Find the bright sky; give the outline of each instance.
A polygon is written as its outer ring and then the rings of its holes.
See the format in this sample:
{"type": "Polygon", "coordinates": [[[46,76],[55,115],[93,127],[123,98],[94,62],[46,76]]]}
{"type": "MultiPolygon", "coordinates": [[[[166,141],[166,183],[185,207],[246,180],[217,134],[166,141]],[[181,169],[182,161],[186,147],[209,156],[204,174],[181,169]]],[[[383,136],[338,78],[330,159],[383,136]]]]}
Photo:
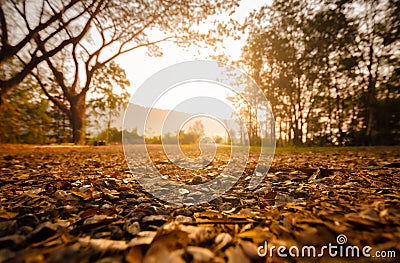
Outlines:
{"type": "Polygon", "coordinates": [[[176,106],[181,103],[194,97],[199,97],[204,96],[216,98],[227,104],[231,103],[225,98],[229,95],[232,96],[236,94],[223,86],[212,83],[202,82],[195,82],[193,83],[187,83],[176,86],[170,89],[165,93],[160,96],[153,106],[154,108],[163,109],[170,109],[171,106],[176,106]]]}
{"type": "MultiPolygon", "coordinates": [[[[129,91],[132,94],[136,88],[155,73],[160,70],[177,63],[197,59],[209,59],[210,55],[216,55],[216,54],[207,49],[200,49],[194,46],[186,50],[172,43],[167,42],[160,44],[160,46],[164,55],[161,57],[148,57],[146,54],[146,48],[142,48],[120,56],[115,61],[123,68],[124,68],[131,83],[129,91]]],[[[269,0],[259,1],[261,0],[243,0],[232,18],[242,22],[249,13],[254,9],[258,9],[263,5],[270,2],[269,0]]],[[[236,60],[240,58],[242,46],[244,45],[245,41],[245,37],[240,40],[227,39],[224,43],[226,50],[219,51],[230,57],[230,60],[236,60]]],[[[176,98],[187,98],[200,95],[193,89],[181,89],[179,91],[180,96],[176,97],[177,92],[175,95],[176,98]]],[[[169,100],[164,100],[159,106],[162,108],[170,108],[177,103],[168,103],[169,100]]],[[[224,100],[226,95],[223,91],[218,91],[214,95],[224,100]]],[[[171,96],[167,98],[172,98],[171,96]]]]}

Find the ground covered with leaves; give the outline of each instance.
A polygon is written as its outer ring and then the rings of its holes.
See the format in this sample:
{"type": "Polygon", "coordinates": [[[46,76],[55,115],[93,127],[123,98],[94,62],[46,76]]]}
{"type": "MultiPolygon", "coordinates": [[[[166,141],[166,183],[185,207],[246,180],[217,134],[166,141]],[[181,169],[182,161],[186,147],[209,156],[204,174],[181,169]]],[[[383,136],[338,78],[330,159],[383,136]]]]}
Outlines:
{"type": "MultiPolygon", "coordinates": [[[[252,152],[243,176],[233,188],[220,197],[207,204],[191,206],[182,206],[161,202],[144,191],[126,165],[122,147],[118,146],[90,147],[58,147],[0,146],[0,262],[279,262],[400,262],[400,147],[372,148],[346,148],[277,150],[273,163],[262,184],[255,191],[247,191],[246,187],[257,162],[257,151],[252,152]],[[257,252],[264,253],[267,247],[266,256],[260,257],[257,252]],[[363,250],[370,258],[363,256],[363,250]],[[359,248],[359,258],[355,248],[359,248]]],[[[170,179],[181,183],[198,184],[220,175],[229,157],[229,151],[221,151],[205,172],[187,172],[174,168],[162,153],[162,147],[153,146],[150,151],[157,168],[170,179]]]]}

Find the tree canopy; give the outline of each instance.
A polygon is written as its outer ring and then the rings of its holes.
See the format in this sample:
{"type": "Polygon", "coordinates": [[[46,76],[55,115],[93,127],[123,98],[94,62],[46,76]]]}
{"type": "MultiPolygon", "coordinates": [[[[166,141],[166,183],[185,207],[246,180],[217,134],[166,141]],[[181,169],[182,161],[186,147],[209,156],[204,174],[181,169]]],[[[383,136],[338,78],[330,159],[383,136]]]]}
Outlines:
{"type": "Polygon", "coordinates": [[[399,6],[397,1],[319,1],[313,2],[294,0],[286,1],[276,0],[251,14],[247,19],[244,26],[248,29],[249,37],[243,51],[243,60],[242,65],[258,83],[271,102],[276,120],[277,134],[279,144],[323,144],[346,145],[391,144],[400,142],[400,113],[399,61],[400,48],[398,30],[399,20],[398,16],[399,6]]]}

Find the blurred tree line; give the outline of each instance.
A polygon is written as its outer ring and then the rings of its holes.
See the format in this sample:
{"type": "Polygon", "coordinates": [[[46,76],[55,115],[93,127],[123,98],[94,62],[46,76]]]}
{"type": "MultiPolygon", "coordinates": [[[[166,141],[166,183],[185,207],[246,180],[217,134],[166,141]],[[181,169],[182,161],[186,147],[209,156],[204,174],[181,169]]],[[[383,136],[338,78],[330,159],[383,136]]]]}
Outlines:
{"type": "MultiPolygon", "coordinates": [[[[224,25],[218,22],[215,27],[204,33],[197,27],[205,18],[224,12],[233,13],[239,1],[198,0],[168,1],[96,0],[43,0],[37,1],[15,0],[2,0],[0,7],[0,142],[21,143],[72,142],[85,143],[87,125],[98,125],[95,120],[105,120],[107,127],[102,136],[108,141],[116,135],[110,124],[115,112],[126,104],[128,83],[124,71],[112,60],[126,52],[145,47],[150,55],[157,56],[163,54],[156,44],[165,41],[173,41],[182,46],[197,43],[213,45],[224,36],[235,36],[239,31],[249,35],[240,64],[256,81],[270,101],[275,119],[278,145],[368,145],[400,143],[400,42],[400,1],[396,0],[285,0],[276,0],[251,13],[242,26],[230,21],[224,25]],[[151,31],[164,32],[163,37],[155,39],[149,35],[151,31]],[[87,116],[94,116],[92,124],[87,116]]],[[[245,107],[241,109],[252,144],[258,144],[262,137],[272,136],[274,132],[255,121],[254,114],[245,107]]]]}
{"type": "Polygon", "coordinates": [[[400,40],[400,0],[323,0],[313,1],[291,0],[276,0],[270,5],[266,5],[250,14],[241,30],[250,34],[243,52],[243,59],[240,64],[254,79],[262,89],[271,103],[276,123],[277,144],[282,146],[291,144],[298,145],[359,145],[400,144],[400,40]]]}
{"type": "MultiPolygon", "coordinates": [[[[188,131],[180,130],[178,134],[166,133],[163,138],[160,136],[152,136],[152,137],[140,135],[138,132],[137,127],[131,131],[125,130],[122,131],[116,128],[108,128],[104,130],[93,139],[100,141],[102,140],[110,142],[122,142],[122,136],[124,137],[124,141],[130,144],[140,144],[145,142],[148,144],[163,144],[161,143],[171,144],[179,142],[179,144],[198,144],[204,134],[204,125],[200,120],[196,120],[188,129],[188,131]]],[[[216,143],[222,143],[222,138],[216,135],[214,139],[216,143]]]]}
{"type": "Polygon", "coordinates": [[[174,134],[169,132],[163,135],[163,137],[161,136],[146,137],[145,139],[146,143],[155,144],[173,144],[177,143],[182,144],[198,144],[201,139],[204,135],[204,126],[201,120],[196,120],[188,129],[187,131],[183,130],[183,129],[178,132],[178,134],[174,134]]]}

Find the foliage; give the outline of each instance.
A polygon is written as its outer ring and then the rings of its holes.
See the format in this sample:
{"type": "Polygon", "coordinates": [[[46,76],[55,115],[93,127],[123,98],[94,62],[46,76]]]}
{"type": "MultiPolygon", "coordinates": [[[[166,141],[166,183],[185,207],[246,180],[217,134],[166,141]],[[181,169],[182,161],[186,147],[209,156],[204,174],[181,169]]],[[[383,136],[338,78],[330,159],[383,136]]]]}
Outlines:
{"type": "Polygon", "coordinates": [[[214,139],[215,143],[220,144],[224,143],[224,139],[220,136],[216,136],[212,139],[214,139]]]}
{"type": "MultiPolygon", "coordinates": [[[[130,84],[126,77],[125,71],[121,67],[113,61],[108,64],[103,66],[96,71],[91,84],[93,87],[91,94],[92,98],[88,99],[88,114],[94,117],[94,121],[96,125],[101,127],[101,123],[105,122],[107,127],[106,131],[111,131],[111,123],[113,118],[118,116],[128,103],[129,97],[129,93],[127,92],[127,88],[130,84]]],[[[109,142],[108,135],[103,139],[107,142],[109,142]]]]}
{"type": "Polygon", "coordinates": [[[0,143],[46,143],[51,140],[46,136],[51,126],[51,117],[48,111],[49,103],[47,100],[43,99],[43,94],[41,93],[39,88],[32,78],[28,78],[8,94],[8,98],[4,102],[2,114],[0,116],[0,143]]]}
{"type": "Polygon", "coordinates": [[[193,144],[198,143],[199,135],[193,132],[190,132],[180,131],[179,136],[179,144],[193,144]]]}
{"type": "Polygon", "coordinates": [[[130,132],[126,130],[124,130],[122,131],[124,142],[128,143],[129,144],[139,144],[144,142],[144,138],[138,134],[138,133],[137,129],[135,129],[130,132]]]}
{"type": "Polygon", "coordinates": [[[96,141],[104,141],[110,143],[121,143],[122,139],[122,132],[116,128],[114,127],[112,128],[107,128],[102,131],[96,136],[93,139],[96,141]]]}
{"type": "Polygon", "coordinates": [[[201,120],[196,120],[189,128],[187,132],[183,130],[179,131],[178,140],[179,140],[179,144],[197,144],[204,135],[204,126],[201,120]]]}
{"type": "Polygon", "coordinates": [[[49,123],[50,128],[46,135],[49,139],[50,142],[55,143],[71,143],[72,141],[72,135],[71,137],[72,132],[69,121],[68,116],[53,104],[50,104],[52,105],[48,108],[48,112],[50,119],[51,117],[50,125],[49,123]]]}
{"type": "Polygon", "coordinates": [[[394,106],[400,97],[399,72],[399,46],[398,23],[398,5],[391,1],[373,1],[369,0],[349,1],[326,1],[322,0],[313,2],[294,0],[287,1],[275,0],[272,4],[264,6],[250,15],[244,25],[249,33],[249,37],[243,51],[243,59],[241,63],[257,82],[271,102],[276,121],[278,145],[299,144],[316,145],[353,145],[392,144],[400,142],[399,131],[400,120],[398,104],[394,106]]]}
{"type": "Polygon", "coordinates": [[[204,136],[204,125],[201,120],[196,120],[189,128],[189,133],[195,134],[197,136],[197,140],[201,139],[202,136],[204,136]]]}

